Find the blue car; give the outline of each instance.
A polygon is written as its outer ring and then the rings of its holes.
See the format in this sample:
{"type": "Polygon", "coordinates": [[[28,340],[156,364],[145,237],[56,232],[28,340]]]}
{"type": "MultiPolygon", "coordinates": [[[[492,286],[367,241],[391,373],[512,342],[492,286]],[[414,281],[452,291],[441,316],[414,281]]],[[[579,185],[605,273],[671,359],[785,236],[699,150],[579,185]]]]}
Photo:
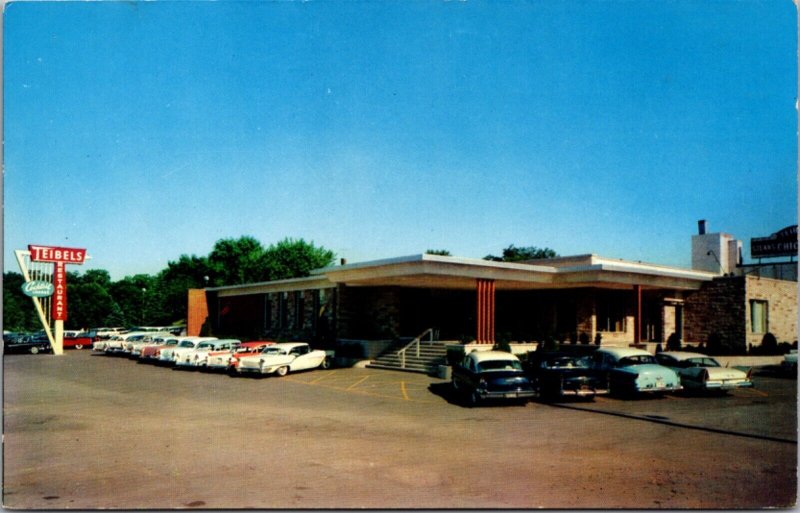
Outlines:
{"type": "Polygon", "coordinates": [[[676,372],[658,363],[654,356],[644,350],[634,348],[612,347],[598,349],[592,356],[594,368],[599,371],[606,373],[611,393],[617,395],[630,395],[642,393],[657,393],[678,391],[682,389],[680,378],[676,372]]]}

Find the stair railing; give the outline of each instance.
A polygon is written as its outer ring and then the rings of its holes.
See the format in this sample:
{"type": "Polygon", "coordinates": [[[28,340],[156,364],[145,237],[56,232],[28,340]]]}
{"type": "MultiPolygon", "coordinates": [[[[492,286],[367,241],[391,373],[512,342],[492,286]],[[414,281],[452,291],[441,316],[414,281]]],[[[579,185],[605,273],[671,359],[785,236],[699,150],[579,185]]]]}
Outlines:
{"type": "Polygon", "coordinates": [[[408,350],[414,346],[415,348],[416,357],[420,357],[420,344],[423,338],[427,336],[428,338],[428,342],[433,342],[434,338],[435,332],[433,328],[429,328],[421,334],[414,338],[411,342],[401,349],[397,353],[400,357],[401,364],[401,368],[406,368],[406,354],[408,350]]]}

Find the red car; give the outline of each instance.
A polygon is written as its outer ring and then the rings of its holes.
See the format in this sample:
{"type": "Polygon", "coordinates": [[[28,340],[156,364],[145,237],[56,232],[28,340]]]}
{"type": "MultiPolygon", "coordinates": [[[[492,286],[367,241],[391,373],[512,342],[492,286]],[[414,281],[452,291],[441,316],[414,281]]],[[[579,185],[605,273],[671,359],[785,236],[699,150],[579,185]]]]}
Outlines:
{"type": "Polygon", "coordinates": [[[236,348],[230,351],[222,351],[210,353],[206,369],[210,371],[217,370],[221,370],[234,371],[238,367],[239,359],[244,356],[250,356],[259,352],[265,347],[276,343],[273,341],[252,341],[250,342],[245,342],[236,348]]]}

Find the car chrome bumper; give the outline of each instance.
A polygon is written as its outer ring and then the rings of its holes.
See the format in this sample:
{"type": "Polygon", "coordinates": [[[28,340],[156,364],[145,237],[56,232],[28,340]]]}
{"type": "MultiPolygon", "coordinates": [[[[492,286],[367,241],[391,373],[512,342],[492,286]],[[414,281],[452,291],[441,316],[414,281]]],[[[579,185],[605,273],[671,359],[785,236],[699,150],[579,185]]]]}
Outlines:
{"type": "Polygon", "coordinates": [[[528,391],[495,391],[477,390],[478,396],[482,399],[514,399],[533,398],[537,396],[536,392],[532,390],[528,391]]]}

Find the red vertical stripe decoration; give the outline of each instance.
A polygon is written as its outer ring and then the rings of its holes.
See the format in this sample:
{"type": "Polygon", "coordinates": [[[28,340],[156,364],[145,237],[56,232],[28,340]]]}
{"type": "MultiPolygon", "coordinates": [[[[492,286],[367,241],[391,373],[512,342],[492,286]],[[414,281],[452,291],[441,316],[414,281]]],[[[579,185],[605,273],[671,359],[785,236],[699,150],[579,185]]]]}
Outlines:
{"type": "Polygon", "coordinates": [[[634,333],[634,343],[638,344],[641,342],[642,326],[642,289],[641,285],[634,285],[635,304],[634,333]]]}
{"type": "Polygon", "coordinates": [[[479,279],[476,284],[477,302],[477,310],[476,343],[493,343],[495,331],[495,282],[492,280],[485,280],[479,279]]]}

